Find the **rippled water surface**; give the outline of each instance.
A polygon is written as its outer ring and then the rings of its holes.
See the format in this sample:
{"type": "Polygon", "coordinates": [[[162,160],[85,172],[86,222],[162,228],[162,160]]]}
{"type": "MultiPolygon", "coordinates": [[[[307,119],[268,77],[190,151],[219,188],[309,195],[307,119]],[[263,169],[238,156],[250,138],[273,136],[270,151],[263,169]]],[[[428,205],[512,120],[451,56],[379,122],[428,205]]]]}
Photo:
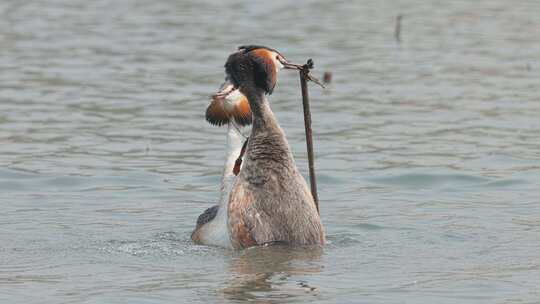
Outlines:
{"type": "MultiPolygon", "coordinates": [[[[0,303],[233,303],[247,301],[270,303],[539,303],[540,293],[540,3],[536,1],[364,1],[354,2],[310,1],[299,5],[283,1],[214,3],[210,1],[24,1],[0,1],[0,303]],[[322,217],[330,243],[322,251],[271,247],[234,252],[191,244],[189,236],[199,213],[217,201],[226,130],[207,125],[203,115],[208,99],[223,79],[223,62],[236,45],[255,43],[273,46],[294,62],[314,58],[317,76],[331,70],[334,80],[325,91],[311,86],[312,105],[322,217]],[[394,40],[394,19],[402,13],[402,44],[394,40]]],[[[284,70],[270,102],[289,139],[300,169],[307,172],[298,75],[284,70]]]]}

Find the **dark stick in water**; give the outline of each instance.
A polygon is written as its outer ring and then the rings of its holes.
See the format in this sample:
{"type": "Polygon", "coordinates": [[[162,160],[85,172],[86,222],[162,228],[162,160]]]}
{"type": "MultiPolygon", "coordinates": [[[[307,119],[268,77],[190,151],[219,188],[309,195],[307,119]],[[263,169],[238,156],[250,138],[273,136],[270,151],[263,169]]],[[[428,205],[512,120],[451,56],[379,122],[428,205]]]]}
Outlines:
{"type": "Polygon", "coordinates": [[[309,172],[311,191],[316,207],[318,214],[319,212],[319,201],[318,197],[316,179],[314,165],[313,138],[312,140],[311,116],[308,90],[307,81],[310,80],[315,82],[322,86],[318,80],[309,75],[309,69],[313,68],[313,62],[310,58],[307,63],[303,65],[300,71],[301,90],[302,94],[305,128],[307,149],[308,155],[309,172]]]}
{"type": "Polygon", "coordinates": [[[398,44],[401,43],[401,24],[403,16],[400,14],[396,16],[396,18],[394,34],[395,39],[398,44]]]}

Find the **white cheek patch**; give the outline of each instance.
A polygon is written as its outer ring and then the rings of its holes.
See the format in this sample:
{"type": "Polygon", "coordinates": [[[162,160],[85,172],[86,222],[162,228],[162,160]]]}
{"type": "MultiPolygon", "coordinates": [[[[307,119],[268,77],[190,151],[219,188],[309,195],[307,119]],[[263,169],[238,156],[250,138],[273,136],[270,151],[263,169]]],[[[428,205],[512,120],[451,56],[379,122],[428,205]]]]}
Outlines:
{"type": "Polygon", "coordinates": [[[235,106],[236,106],[236,103],[241,99],[242,95],[238,89],[237,89],[233,91],[225,97],[224,107],[226,111],[233,111],[235,106]]]}
{"type": "Polygon", "coordinates": [[[274,60],[276,68],[276,71],[278,71],[282,69],[283,69],[284,66],[283,65],[279,60],[275,59],[274,60]]]}
{"type": "Polygon", "coordinates": [[[277,72],[282,69],[283,69],[284,66],[283,65],[277,58],[279,55],[276,53],[272,53],[273,62],[276,69],[276,73],[277,72]]]}

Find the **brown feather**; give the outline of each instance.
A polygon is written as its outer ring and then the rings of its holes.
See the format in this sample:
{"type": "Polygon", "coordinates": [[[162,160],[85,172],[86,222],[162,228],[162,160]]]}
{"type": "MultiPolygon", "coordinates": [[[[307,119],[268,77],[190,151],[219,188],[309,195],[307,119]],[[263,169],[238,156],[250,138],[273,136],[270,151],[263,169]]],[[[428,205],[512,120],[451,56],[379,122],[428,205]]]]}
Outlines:
{"type": "Polygon", "coordinates": [[[252,115],[249,103],[246,97],[242,94],[242,95],[240,99],[236,104],[233,111],[232,115],[237,123],[241,126],[246,126],[251,124],[252,120],[252,115]]]}
{"type": "Polygon", "coordinates": [[[277,82],[277,78],[276,67],[274,63],[273,53],[267,49],[263,48],[251,50],[249,53],[255,61],[257,63],[255,73],[255,80],[256,84],[264,88],[268,94],[271,94],[277,82]]]}
{"type": "Polygon", "coordinates": [[[206,119],[210,124],[220,126],[228,123],[229,121],[229,116],[225,110],[224,107],[222,98],[217,97],[213,97],[213,99],[209,106],[207,107],[206,114],[206,119]]]}

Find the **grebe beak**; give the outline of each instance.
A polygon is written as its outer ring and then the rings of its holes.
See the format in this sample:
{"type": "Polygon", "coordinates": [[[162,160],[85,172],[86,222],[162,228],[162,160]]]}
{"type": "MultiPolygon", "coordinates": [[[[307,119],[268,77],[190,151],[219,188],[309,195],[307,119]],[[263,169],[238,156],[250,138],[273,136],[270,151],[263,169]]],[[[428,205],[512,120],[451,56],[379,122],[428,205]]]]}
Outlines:
{"type": "Polygon", "coordinates": [[[302,65],[294,64],[289,62],[285,59],[283,57],[279,56],[278,58],[279,62],[283,65],[283,68],[287,69],[302,70],[303,66],[302,65]]]}
{"type": "Polygon", "coordinates": [[[234,86],[231,84],[225,83],[224,85],[223,83],[221,90],[216,93],[213,95],[212,96],[213,99],[223,99],[233,91],[235,90],[234,86]]]}

